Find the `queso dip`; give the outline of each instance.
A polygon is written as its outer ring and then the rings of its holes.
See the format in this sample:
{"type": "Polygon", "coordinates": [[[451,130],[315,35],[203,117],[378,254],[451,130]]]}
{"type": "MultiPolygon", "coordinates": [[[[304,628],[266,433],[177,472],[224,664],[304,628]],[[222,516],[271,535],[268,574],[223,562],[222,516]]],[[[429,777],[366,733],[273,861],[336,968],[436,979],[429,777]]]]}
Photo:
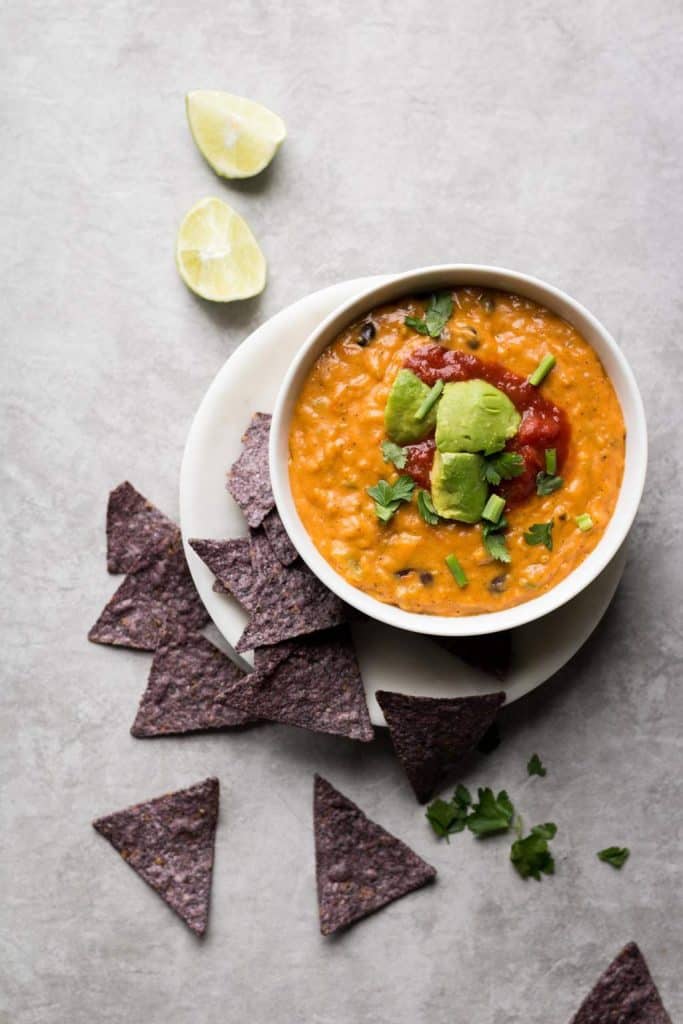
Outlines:
{"type": "Polygon", "coordinates": [[[321,554],[349,583],[380,600],[408,611],[453,616],[503,610],[546,592],[566,576],[595,548],[614,510],[623,474],[625,442],[624,420],[614,389],[594,351],[572,326],[548,310],[520,296],[469,287],[422,297],[412,297],[381,307],[346,328],[320,356],[309,373],[296,404],[289,437],[291,487],[301,520],[321,554]]]}

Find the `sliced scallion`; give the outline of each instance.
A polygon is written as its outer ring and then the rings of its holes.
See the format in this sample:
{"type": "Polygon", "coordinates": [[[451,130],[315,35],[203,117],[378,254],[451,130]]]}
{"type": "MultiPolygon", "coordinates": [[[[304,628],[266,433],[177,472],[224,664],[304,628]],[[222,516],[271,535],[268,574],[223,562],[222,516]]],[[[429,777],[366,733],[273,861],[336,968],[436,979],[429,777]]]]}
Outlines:
{"type": "Polygon", "coordinates": [[[415,414],[415,419],[420,420],[424,419],[431,410],[441,395],[444,387],[444,381],[439,379],[430,390],[428,394],[423,401],[415,414]]]}
{"type": "Polygon", "coordinates": [[[545,465],[546,473],[553,476],[556,472],[557,466],[557,452],[555,448],[550,448],[545,450],[545,465]]]}
{"type": "Polygon", "coordinates": [[[587,513],[583,513],[576,517],[575,520],[577,527],[583,532],[587,532],[593,528],[594,524],[591,516],[587,513]]]}
{"type": "Polygon", "coordinates": [[[488,499],[482,513],[482,518],[492,523],[498,523],[505,507],[505,501],[500,495],[492,494],[488,499]]]}
{"type": "Polygon", "coordinates": [[[541,361],[533,372],[528,378],[528,382],[534,386],[539,386],[556,363],[555,356],[548,354],[541,361]]]}
{"type": "Polygon", "coordinates": [[[454,554],[450,554],[445,558],[445,562],[451,573],[455,581],[460,588],[464,588],[468,583],[468,579],[460,563],[454,554]]]}

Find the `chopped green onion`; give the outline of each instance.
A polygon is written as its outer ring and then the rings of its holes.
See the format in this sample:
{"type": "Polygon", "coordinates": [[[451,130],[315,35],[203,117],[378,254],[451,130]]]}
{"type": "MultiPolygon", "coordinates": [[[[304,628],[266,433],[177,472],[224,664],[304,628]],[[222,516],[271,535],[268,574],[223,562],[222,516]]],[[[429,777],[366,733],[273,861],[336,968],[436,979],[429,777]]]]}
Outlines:
{"type": "Polygon", "coordinates": [[[505,501],[500,495],[492,494],[487,501],[482,513],[482,518],[494,523],[498,523],[505,507],[505,501]]]}
{"type": "Polygon", "coordinates": [[[539,386],[544,379],[556,363],[555,357],[549,354],[543,357],[543,358],[534,371],[528,378],[528,382],[534,386],[539,386]]]}
{"type": "Polygon", "coordinates": [[[576,517],[575,520],[577,527],[583,532],[587,532],[593,528],[594,524],[591,516],[587,513],[583,513],[576,517]]]}
{"type": "Polygon", "coordinates": [[[423,401],[415,414],[415,419],[420,420],[424,419],[431,410],[439,398],[444,388],[444,381],[439,379],[431,389],[429,393],[423,401]]]}
{"type": "Polygon", "coordinates": [[[445,558],[445,562],[451,573],[455,581],[460,588],[464,588],[468,583],[467,577],[460,563],[454,554],[450,554],[445,558]]]}
{"type": "Polygon", "coordinates": [[[545,449],[545,465],[546,473],[550,475],[554,475],[557,468],[557,452],[555,448],[545,449]]]}

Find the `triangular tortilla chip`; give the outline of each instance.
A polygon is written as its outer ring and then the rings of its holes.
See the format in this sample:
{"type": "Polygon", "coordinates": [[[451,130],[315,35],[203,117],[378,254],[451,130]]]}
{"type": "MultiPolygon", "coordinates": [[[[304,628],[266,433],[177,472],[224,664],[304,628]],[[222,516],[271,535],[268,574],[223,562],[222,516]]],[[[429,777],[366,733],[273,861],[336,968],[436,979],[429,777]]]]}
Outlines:
{"type": "Polygon", "coordinates": [[[462,698],[431,698],[411,696],[380,690],[375,695],[387,722],[395,751],[407,774],[418,800],[423,803],[428,800],[449,769],[474,748],[490,726],[506,696],[502,692],[462,698]]]}
{"type": "Polygon", "coordinates": [[[326,935],[351,924],[433,880],[437,872],[401,841],[372,821],[351,801],[324,779],[316,774],[314,786],[314,825],[317,889],[321,932],[326,935]]]}
{"type": "Polygon", "coordinates": [[[231,688],[228,699],[236,706],[252,716],[319,732],[335,734],[362,741],[371,741],[374,735],[367,708],[362,680],[348,627],[319,633],[292,643],[290,651],[284,644],[269,655],[259,651],[256,670],[231,688]]]}
{"type": "Polygon", "coordinates": [[[577,1012],[572,1018],[570,1024],[672,1024],[671,1019],[664,1007],[645,960],[637,945],[633,942],[626,945],[602,975],[577,1012]]]}
{"type": "Polygon", "coordinates": [[[143,738],[241,726],[253,721],[252,717],[230,704],[226,696],[231,686],[239,684],[247,674],[203,636],[196,634],[166,635],[156,650],[149,675],[147,689],[143,695],[131,733],[138,738],[143,738]]]}
{"type": "Polygon", "coordinates": [[[348,617],[347,609],[343,602],[334,594],[305,566],[280,568],[269,576],[264,578],[250,620],[236,646],[238,653],[323,630],[344,623],[348,617]]]}
{"type": "Polygon", "coordinates": [[[190,539],[188,543],[216,577],[214,588],[217,592],[230,593],[249,613],[255,608],[257,596],[261,586],[261,578],[252,565],[250,540],[246,538],[224,540],[198,539],[190,539]]]}
{"type": "Polygon", "coordinates": [[[228,476],[227,487],[243,513],[250,527],[258,527],[275,504],[271,488],[268,457],[268,450],[271,415],[257,412],[253,416],[250,424],[242,438],[243,449],[238,459],[232,466],[228,476]]]}
{"type": "Polygon", "coordinates": [[[97,820],[92,824],[98,832],[107,838],[124,859],[198,935],[203,935],[207,925],[214,854],[214,845],[219,803],[219,782],[215,777],[185,789],[136,805],[97,820]]]}
{"type": "Polygon", "coordinates": [[[107,540],[107,566],[110,573],[115,574],[132,572],[150,564],[163,549],[179,537],[179,529],[175,524],[126,481],[111,492],[108,499],[106,532],[107,540]]]}
{"type": "Polygon", "coordinates": [[[93,642],[155,651],[166,628],[179,626],[189,631],[200,630],[210,619],[196,590],[186,562],[181,542],[179,538],[150,564],[137,572],[128,575],[105,607],[95,625],[91,629],[87,638],[93,642]]]}

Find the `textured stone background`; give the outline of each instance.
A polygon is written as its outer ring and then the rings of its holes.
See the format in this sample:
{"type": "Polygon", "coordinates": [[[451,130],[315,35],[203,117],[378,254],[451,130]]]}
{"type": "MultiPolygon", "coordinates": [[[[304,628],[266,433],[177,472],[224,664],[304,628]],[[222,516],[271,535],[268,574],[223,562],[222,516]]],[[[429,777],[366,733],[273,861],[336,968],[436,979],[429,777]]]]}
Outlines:
{"type": "Polygon", "coordinates": [[[331,2],[174,3],[9,0],[2,12],[2,427],[2,759],[2,1022],[13,1024],[119,1022],[340,1022],[564,1024],[606,961],[631,937],[642,944],[674,1019],[681,1019],[681,634],[680,423],[682,11],[668,0],[608,2],[331,2]],[[649,415],[652,465],[623,583],[602,628],[561,675],[504,715],[505,742],[496,755],[474,767],[466,781],[507,787],[532,820],[557,820],[557,875],[539,885],[512,874],[505,843],[434,842],[383,739],[368,749],[279,727],[223,736],[140,742],[127,734],[150,662],[146,655],[90,646],[84,634],[115,585],[104,569],[104,508],[108,489],[127,476],[164,509],[176,515],[178,469],[189,420],[215,372],[250,330],[292,300],[341,278],[454,260],[500,263],[539,275],[575,294],[613,330],[638,375],[649,415]],[[393,906],[334,942],[317,934],[309,805],[312,771],[319,770],[439,867],[439,884],[393,906]],[[121,863],[90,827],[92,817],[212,774],[222,779],[222,805],[210,931],[203,945],[121,863]],[[232,308],[211,308],[187,292],[173,268],[174,231],[187,208],[206,193],[223,196],[247,216],[270,261],[270,282],[262,297],[232,308]],[[256,181],[231,185],[216,179],[194,147],[185,123],[183,94],[196,87],[221,87],[263,100],[287,120],[290,136],[272,168],[256,181]],[[621,875],[595,860],[595,850],[612,843],[630,844],[633,856],[621,875]],[[536,749],[549,765],[547,779],[526,779],[525,762],[536,749]]]}

